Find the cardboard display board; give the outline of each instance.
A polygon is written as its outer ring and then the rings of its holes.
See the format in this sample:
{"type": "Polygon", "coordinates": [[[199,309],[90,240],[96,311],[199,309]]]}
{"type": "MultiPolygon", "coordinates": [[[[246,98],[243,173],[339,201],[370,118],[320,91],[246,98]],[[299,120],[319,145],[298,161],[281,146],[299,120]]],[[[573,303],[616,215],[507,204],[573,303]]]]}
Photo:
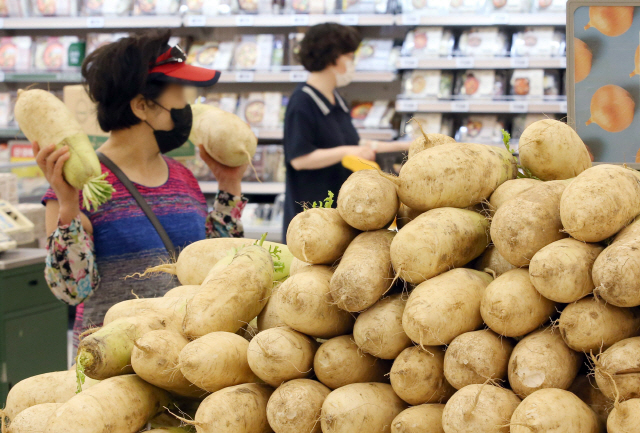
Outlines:
{"type": "Polygon", "coordinates": [[[634,163],[640,146],[640,30],[640,0],[618,0],[610,1],[588,0],[569,0],[567,6],[567,75],[568,121],[575,129],[594,155],[596,161],[634,163]]]}

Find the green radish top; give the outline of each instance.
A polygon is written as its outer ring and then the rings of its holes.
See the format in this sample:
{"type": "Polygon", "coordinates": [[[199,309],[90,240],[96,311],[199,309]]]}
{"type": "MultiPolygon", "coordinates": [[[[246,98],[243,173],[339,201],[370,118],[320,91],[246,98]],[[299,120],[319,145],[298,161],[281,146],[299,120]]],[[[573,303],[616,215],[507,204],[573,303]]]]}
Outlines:
{"type": "MultiPolygon", "coordinates": [[[[518,170],[517,178],[529,178],[539,180],[537,177],[533,175],[529,169],[520,164],[517,164],[518,170]]],[[[503,129],[502,132],[503,138],[503,142],[507,150],[515,157],[516,151],[510,147],[510,143],[511,137],[510,133],[503,129]]]]}

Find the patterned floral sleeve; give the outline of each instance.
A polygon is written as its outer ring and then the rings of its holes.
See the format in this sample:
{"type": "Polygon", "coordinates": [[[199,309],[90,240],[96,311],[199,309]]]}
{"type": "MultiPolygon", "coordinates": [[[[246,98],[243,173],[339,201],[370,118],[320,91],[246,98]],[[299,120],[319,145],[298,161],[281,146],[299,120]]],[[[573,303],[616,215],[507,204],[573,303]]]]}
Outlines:
{"type": "Polygon", "coordinates": [[[206,218],[206,238],[229,237],[244,237],[244,231],[241,219],[243,210],[247,203],[247,199],[241,196],[235,196],[229,193],[223,191],[219,191],[214,203],[213,209],[206,218]]]}
{"type": "Polygon", "coordinates": [[[93,239],[83,228],[80,218],[76,218],[68,225],[62,225],[57,228],[48,239],[47,249],[48,253],[46,260],[45,277],[53,294],[59,299],[70,305],[78,305],[91,295],[98,285],[100,280],[95,260],[93,239]]]}

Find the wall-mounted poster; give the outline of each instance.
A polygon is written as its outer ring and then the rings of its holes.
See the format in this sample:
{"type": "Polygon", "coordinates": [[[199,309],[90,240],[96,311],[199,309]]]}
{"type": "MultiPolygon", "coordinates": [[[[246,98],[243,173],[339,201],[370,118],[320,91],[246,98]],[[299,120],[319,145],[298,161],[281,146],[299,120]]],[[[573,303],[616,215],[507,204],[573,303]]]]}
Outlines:
{"type": "Polygon", "coordinates": [[[597,1],[569,0],[568,5],[567,41],[568,45],[567,72],[567,86],[569,123],[573,126],[594,155],[596,162],[635,162],[640,145],[640,0],[597,1]]]}

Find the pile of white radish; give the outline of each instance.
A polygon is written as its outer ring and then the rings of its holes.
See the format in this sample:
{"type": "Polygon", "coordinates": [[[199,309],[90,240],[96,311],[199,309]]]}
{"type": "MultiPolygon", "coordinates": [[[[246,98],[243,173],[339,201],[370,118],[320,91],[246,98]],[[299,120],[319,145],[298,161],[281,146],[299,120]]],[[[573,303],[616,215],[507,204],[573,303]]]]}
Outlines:
{"type": "Polygon", "coordinates": [[[296,216],[287,230],[288,247],[235,240],[203,241],[185,249],[176,264],[153,270],[176,273],[182,285],[161,298],[126,301],[109,309],[104,327],[83,339],[79,348],[77,375],[84,390],[76,395],[76,372],[60,372],[24,380],[12,389],[2,414],[4,433],[55,433],[64,431],[136,433],[147,423],[159,432],[240,433],[628,433],[637,431],[640,405],[640,174],[624,166],[602,165],[591,168],[581,139],[565,124],[548,120],[531,125],[521,139],[521,164],[504,149],[427,137],[416,145],[397,179],[373,170],[352,174],[337,197],[337,208],[330,207],[331,199],[296,216]]]}

